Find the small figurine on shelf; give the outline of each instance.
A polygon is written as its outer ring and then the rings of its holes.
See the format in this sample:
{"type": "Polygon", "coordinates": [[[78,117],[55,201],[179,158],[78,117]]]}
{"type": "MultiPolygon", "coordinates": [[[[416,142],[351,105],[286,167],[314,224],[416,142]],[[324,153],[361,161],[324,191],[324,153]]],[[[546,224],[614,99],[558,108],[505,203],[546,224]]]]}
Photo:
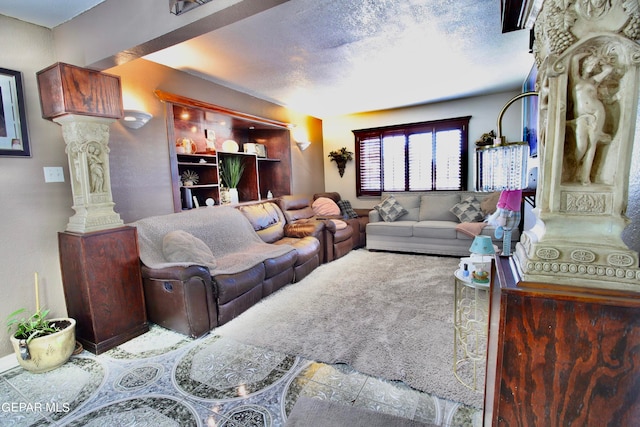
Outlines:
{"type": "Polygon", "coordinates": [[[496,239],[503,238],[503,242],[502,255],[508,256],[511,255],[511,238],[512,230],[519,225],[521,217],[520,213],[522,197],[522,190],[503,190],[500,195],[496,212],[489,217],[488,222],[496,227],[495,234],[496,239]]]}

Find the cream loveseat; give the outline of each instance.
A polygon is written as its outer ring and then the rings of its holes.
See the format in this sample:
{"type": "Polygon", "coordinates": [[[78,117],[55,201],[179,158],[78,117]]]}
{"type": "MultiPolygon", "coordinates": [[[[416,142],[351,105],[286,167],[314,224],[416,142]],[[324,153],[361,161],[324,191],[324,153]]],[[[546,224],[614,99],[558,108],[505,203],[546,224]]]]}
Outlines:
{"type": "MultiPolygon", "coordinates": [[[[368,250],[378,250],[459,256],[468,255],[474,235],[478,234],[490,236],[497,247],[502,248],[502,239],[494,237],[495,227],[483,221],[487,216],[495,211],[499,193],[485,193],[458,191],[439,191],[435,192],[402,192],[382,193],[381,204],[391,195],[406,212],[394,220],[383,220],[379,210],[374,209],[369,212],[369,222],[366,227],[366,246],[368,250]]],[[[512,231],[512,250],[520,236],[520,232],[517,228],[512,231]]],[[[398,209],[397,205],[395,209],[391,208],[392,216],[398,209]]]]}

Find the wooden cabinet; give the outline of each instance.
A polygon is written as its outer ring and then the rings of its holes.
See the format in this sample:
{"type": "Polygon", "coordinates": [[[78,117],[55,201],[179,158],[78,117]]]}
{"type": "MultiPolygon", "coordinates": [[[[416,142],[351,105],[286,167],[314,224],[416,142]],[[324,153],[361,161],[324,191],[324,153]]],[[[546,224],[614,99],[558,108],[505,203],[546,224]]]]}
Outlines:
{"type": "Polygon", "coordinates": [[[638,385],[640,375],[640,293],[522,281],[513,260],[507,257],[499,257],[496,262],[491,290],[485,409],[485,425],[498,426],[627,426],[636,425],[640,417],[640,395],[638,385]]]}
{"type": "Polygon", "coordinates": [[[212,198],[217,205],[221,202],[220,191],[223,183],[220,177],[221,163],[228,157],[240,157],[244,165],[244,172],[238,188],[240,202],[259,200],[266,197],[269,190],[275,197],[291,193],[291,162],[290,131],[287,124],[226,109],[222,107],[156,90],[156,95],[166,104],[167,122],[174,201],[174,210],[191,209],[197,205],[204,206],[207,199],[212,198]],[[252,152],[244,152],[252,143],[264,147],[265,156],[252,152]],[[197,182],[188,179],[197,176],[197,182]]]}
{"type": "Polygon", "coordinates": [[[138,254],[137,233],[135,227],[125,227],[89,233],[59,232],[59,250],[64,291],[68,315],[76,320],[76,338],[89,351],[99,354],[148,331],[148,326],[138,254]]]}

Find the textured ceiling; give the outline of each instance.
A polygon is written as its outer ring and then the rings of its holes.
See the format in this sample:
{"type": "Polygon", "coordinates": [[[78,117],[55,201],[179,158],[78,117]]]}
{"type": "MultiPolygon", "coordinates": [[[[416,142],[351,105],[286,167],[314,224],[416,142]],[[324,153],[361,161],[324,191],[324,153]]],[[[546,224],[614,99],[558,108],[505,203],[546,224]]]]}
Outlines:
{"type": "Polygon", "coordinates": [[[150,60],[200,76],[318,117],[390,108],[519,88],[533,64],[533,57],[528,52],[528,31],[501,34],[500,5],[494,0],[380,0],[374,1],[352,0],[291,0],[269,10],[207,34],[147,56],[150,60]]]}
{"type": "Polygon", "coordinates": [[[0,14],[13,17],[48,28],[52,28],[71,19],[105,0],[0,0],[0,14]]]}
{"type": "MultiPolygon", "coordinates": [[[[508,90],[518,90],[534,62],[528,52],[529,34],[526,30],[501,34],[500,2],[489,0],[291,0],[283,4],[191,40],[149,55],[145,58],[320,118],[350,113],[392,108],[508,90]]],[[[0,13],[52,28],[100,2],[95,0],[0,0],[0,13]]]]}

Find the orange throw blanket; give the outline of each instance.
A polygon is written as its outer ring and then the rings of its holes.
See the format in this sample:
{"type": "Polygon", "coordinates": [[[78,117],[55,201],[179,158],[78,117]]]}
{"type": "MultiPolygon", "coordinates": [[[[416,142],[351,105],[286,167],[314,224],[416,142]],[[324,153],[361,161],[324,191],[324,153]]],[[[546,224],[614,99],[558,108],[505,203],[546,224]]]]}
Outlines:
{"type": "Polygon", "coordinates": [[[472,237],[478,236],[482,231],[482,229],[488,224],[485,222],[464,222],[456,225],[456,230],[468,235],[472,237]]]}

